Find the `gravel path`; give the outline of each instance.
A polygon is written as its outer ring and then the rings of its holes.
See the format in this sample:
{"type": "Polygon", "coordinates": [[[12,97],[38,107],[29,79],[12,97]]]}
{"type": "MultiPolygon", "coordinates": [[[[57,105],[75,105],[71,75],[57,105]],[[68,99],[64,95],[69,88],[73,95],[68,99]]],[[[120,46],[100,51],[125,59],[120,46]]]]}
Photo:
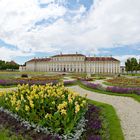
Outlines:
{"type": "Polygon", "coordinates": [[[69,81],[76,80],[70,77],[64,77],[64,80],[62,81],[69,81]]]}
{"type": "Polygon", "coordinates": [[[112,105],[115,109],[120,119],[120,121],[122,128],[124,134],[125,140],[140,140],[140,103],[139,103],[131,98],[127,97],[114,96],[110,95],[102,94],[94,92],[89,91],[81,88],[82,87],[77,86],[73,86],[68,88],[72,89],[72,90],[80,93],[80,95],[85,95],[86,93],[88,94],[88,98],[93,100],[105,103],[112,105]]]}

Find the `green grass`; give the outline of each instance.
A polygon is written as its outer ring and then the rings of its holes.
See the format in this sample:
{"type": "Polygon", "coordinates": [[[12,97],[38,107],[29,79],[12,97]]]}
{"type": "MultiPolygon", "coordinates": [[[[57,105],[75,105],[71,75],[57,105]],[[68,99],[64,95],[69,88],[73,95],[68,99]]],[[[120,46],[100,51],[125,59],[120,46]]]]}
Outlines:
{"type": "MultiPolygon", "coordinates": [[[[104,85],[111,86],[115,86],[122,87],[121,85],[117,84],[113,84],[109,82],[103,82],[104,85]]],[[[125,87],[130,87],[128,86],[130,85],[126,86],[125,87]]],[[[124,84],[123,86],[124,88],[124,84]]]]}
{"type": "Polygon", "coordinates": [[[4,86],[0,85],[0,88],[12,88],[18,86],[16,85],[4,86]]]}
{"type": "Polygon", "coordinates": [[[126,94],[116,93],[104,91],[95,89],[93,89],[84,85],[80,82],[79,81],[77,82],[80,87],[90,91],[96,92],[102,94],[112,95],[117,96],[130,97],[139,102],[140,104],[140,96],[135,94],[126,94]]]}
{"type": "Polygon", "coordinates": [[[19,135],[17,136],[14,134],[10,132],[10,130],[4,128],[0,128],[0,140],[24,140],[24,138],[23,137],[19,135]]]}
{"type": "Polygon", "coordinates": [[[124,140],[124,138],[120,123],[120,121],[116,113],[116,112],[112,106],[107,104],[94,101],[90,100],[89,99],[89,103],[91,103],[99,107],[101,107],[102,112],[105,118],[105,120],[107,123],[107,127],[109,131],[110,139],[108,140],[124,140]]]}
{"type": "Polygon", "coordinates": [[[29,71],[25,72],[11,71],[0,71],[0,79],[12,79],[21,77],[22,74],[26,74],[30,77],[35,76],[47,75],[51,76],[52,75],[56,75],[56,73],[41,72],[31,72],[29,71]]]}
{"type": "Polygon", "coordinates": [[[138,74],[127,74],[125,75],[132,76],[140,76],[140,73],[136,73],[138,74]]]}
{"type": "Polygon", "coordinates": [[[116,83],[116,85],[108,82],[103,82],[104,85],[113,86],[118,86],[116,83]]]}
{"type": "Polygon", "coordinates": [[[130,88],[128,87],[133,88],[135,88],[139,86],[139,85],[126,84],[125,83],[123,84],[113,84],[109,82],[103,82],[104,85],[113,86],[123,87],[130,88]]]}

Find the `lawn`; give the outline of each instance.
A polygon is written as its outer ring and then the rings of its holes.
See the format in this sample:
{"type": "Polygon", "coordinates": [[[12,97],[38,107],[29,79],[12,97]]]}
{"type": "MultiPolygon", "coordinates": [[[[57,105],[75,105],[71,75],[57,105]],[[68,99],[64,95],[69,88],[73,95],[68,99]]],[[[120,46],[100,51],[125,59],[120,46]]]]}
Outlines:
{"type": "Polygon", "coordinates": [[[49,75],[49,76],[53,75],[51,76],[57,75],[55,73],[41,72],[25,72],[11,71],[0,71],[0,79],[12,79],[21,77],[22,74],[26,74],[29,76],[27,77],[40,76],[44,76],[49,75]]]}
{"type": "Polygon", "coordinates": [[[124,75],[133,76],[140,76],[140,73],[137,73],[133,74],[126,74],[124,75]]]}

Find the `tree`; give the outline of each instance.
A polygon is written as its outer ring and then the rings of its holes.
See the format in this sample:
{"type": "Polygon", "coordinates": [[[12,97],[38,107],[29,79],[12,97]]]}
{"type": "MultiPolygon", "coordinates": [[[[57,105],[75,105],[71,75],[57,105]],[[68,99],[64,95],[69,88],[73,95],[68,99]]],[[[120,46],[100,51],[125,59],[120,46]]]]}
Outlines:
{"type": "Polygon", "coordinates": [[[139,72],[140,70],[140,60],[139,58],[138,70],[139,72]]]}
{"type": "Polygon", "coordinates": [[[127,59],[127,61],[125,63],[125,69],[127,72],[127,74],[130,70],[131,72],[131,59],[127,59]]]}
{"type": "Polygon", "coordinates": [[[13,61],[9,62],[7,62],[0,60],[0,70],[4,70],[11,69],[9,70],[19,69],[19,65],[13,61]]]}
{"type": "Polygon", "coordinates": [[[136,58],[131,58],[131,65],[132,69],[131,72],[136,71],[137,73],[138,69],[138,63],[136,58]]]}
{"type": "Polygon", "coordinates": [[[125,62],[125,68],[127,72],[131,71],[132,74],[134,70],[135,71],[137,72],[140,68],[140,63],[139,61],[139,65],[137,59],[133,57],[133,58],[126,59],[128,60],[125,62]]]}

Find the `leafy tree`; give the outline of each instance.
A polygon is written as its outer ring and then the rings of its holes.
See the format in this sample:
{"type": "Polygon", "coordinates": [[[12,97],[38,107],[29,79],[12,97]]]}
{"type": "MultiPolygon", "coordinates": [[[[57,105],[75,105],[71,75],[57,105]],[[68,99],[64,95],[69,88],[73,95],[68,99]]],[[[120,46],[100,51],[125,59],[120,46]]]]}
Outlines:
{"type": "Polygon", "coordinates": [[[125,63],[125,70],[128,71],[126,72],[131,71],[131,59],[127,59],[127,61],[125,63]]]}
{"type": "Polygon", "coordinates": [[[140,68],[140,62],[138,63],[137,59],[133,57],[133,58],[126,59],[128,60],[125,62],[125,67],[127,72],[131,71],[132,74],[134,70],[135,71],[137,72],[140,68]]]}
{"type": "Polygon", "coordinates": [[[131,65],[132,69],[131,72],[136,71],[137,73],[138,67],[138,63],[136,58],[131,58],[131,65]]]}
{"type": "Polygon", "coordinates": [[[0,70],[4,70],[11,69],[9,70],[19,69],[19,65],[13,61],[9,62],[7,62],[0,60],[0,70]]]}

